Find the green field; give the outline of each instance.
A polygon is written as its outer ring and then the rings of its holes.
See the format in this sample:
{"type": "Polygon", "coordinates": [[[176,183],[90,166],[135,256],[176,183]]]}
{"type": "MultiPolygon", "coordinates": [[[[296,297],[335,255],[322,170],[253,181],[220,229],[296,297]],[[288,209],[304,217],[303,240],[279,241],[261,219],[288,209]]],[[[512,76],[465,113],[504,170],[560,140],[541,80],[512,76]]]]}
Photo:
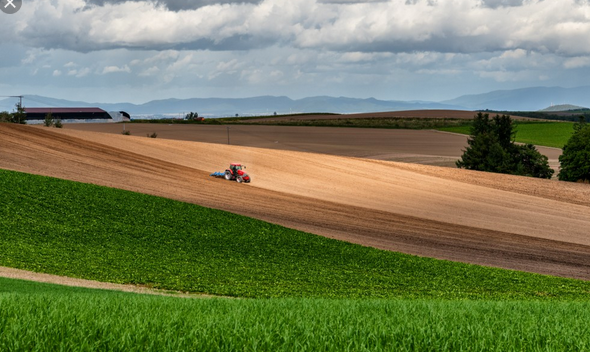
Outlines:
{"type": "Polygon", "coordinates": [[[449,262],[389,252],[346,243],[199,206],[136,193],[22,173],[0,170],[0,265],[62,275],[120,283],[131,283],[166,289],[239,297],[233,298],[194,299],[144,295],[66,287],[0,278],[0,351],[71,350],[172,351],[185,350],[208,351],[386,351],[398,350],[427,351],[487,350],[502,351],[581,351],[590,349],[590,334],[586,323],[590,318],[590,282],[449,262]]]}
{"type": "Polygon", "coordinates": [[[216,295],[261,298],[278,297],[365,298],[387,298],[504,299],[527,298],[587,299],[590,282],[565,279],[438,260],[384,251],[321,237],[225,212],[153,196],[51,178],[0,170],[2,201],[0,211],[0,265],[55,274],[110,282],[140,284],[163,289],[206,293],[216,295]]]}
{"type": "Polygon", "coordinates": [[[192,299],[142,295],[55,286],[0,278],[0,351],[46,351],[50,350],[101,351],[179,351],[183,350],[202,351],[462,351],[582,351],[590,349],[590,336],[587,325],[590,318],[590,302],[404,300],[288,299],[192,299]]]}
{"type": "MultiPolygon", "coordinates": [[[[559,148],[563,148],[573,133],[573,123],[565,122],[516,122],[514,123],[516,134],[515,142],[524,143],[559,148]]],[[[470,135],[470,126],[464,125],[465,126],[445,127],[436,128],[439,130],[470,135]]]]}

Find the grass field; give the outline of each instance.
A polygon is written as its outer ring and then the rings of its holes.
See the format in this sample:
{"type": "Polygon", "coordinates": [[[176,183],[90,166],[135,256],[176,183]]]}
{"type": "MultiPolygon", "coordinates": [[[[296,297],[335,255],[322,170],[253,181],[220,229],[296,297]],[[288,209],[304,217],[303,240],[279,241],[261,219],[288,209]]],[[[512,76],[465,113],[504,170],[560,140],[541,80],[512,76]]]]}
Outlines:
{"type": "Polygon", "coordinates": [[[590,336],[587,325],[590,315],[590,302],[490,301],[309,299],[189,299],[142,295],[65,287],[0,278],[0,351],[44,351],[51,350],[102,351],[108,350],[127,351],[427,351],[582,351],[590,349],[590,336]]]}
{"type": "MultiPolygon", "coordinates": [[[[573,123],[565,122],[515,122],[516,138],[516,142],[552,147],[561,148],[565,145],[573,133],[573,123]]],[[[461,126],[445,127],[436,128],[439,130],[470,135],[470,126],[466,125],[461,126]]]]}
{"type": "Polygon", "coordinates": [[[373,249],[297,231],[233,214],[157,197],[91,185],[8,171],[0,171],[1,196],[0,215],[0,265],[55,274],[110,282],[139,284],[165,289],[244,297],[371,298],[520,299],[587,299],[590,286],[587,282],[431,259],[373,249]]]}
{"type": "Polygon", "coordinates": [[[590,282],[579,281],[409,256],[336,241],[220,211],[146,195],[22,173],[0,170],[0,265],[84,278],[230,296],[243,298],[187,298],[146,295],[68,287],[0,278],[0,351],[106,351],[443,351],[584,351],[590,349],[590,282]]]}

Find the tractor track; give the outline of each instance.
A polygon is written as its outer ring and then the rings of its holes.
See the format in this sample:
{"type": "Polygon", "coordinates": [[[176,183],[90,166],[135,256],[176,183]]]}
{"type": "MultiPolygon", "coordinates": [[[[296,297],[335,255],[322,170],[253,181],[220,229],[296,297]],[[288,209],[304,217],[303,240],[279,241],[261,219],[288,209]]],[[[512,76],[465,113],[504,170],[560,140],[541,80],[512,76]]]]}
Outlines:
{"type": "MultiPolygon", "coordinates": [[[[448,185],[449,191],[427,194],[425,189],[416,191],[416,201],[436,200],[481,205],[483,209],[472,209],[473,213],[498,210],[507,197],[506,204],[526,204],[539,201],[539,214],[531,214],[533,207],[518,213],[520,209],[504,209],[506,213],[484,215],[497,220],[497,225],[483,217],[479,226],[477,220],[463,219],[469,216],[458,209],[431,210],[425,205],[425,212],[402,213],[405,207],[387,206],[378,200],[354,203],[345,197],[339,201],[343,189],[328,180],[321,184],[322,175],[317,176],[321,190],[311,182],[312,190],[307,193],[305,186],[292,182],[273,184],[272,178],[264,175],[265,170],[271,175],[286,166],[277,164],[276,160],[297,163],[315,163],[314,154],[251,149],[229,146],[219,146],[219,156],[210,149],[212,145],[189,142],[157,140],[147,138],[66,130],[57,131],[38,127],[0,124],[0,168],[107,186],[170,198],[228,211],[328,237],[386,250],[469,263],[567,277],[590,280],[590,239],[583,236],[589,232],[590,210],[586,185],[565,184],[554,181],[530,180],[534,187],[545,184],[550,192],[541,191],[532,198],[527,191],[528,179],[499,176],[494,184],[495,175],[449,170],[438,174],[439,168],[349,158],[321,156],[329,161],[333,158],[351,165],[381,164],[405,175],[421,175],[412,180],[399,180],[396,191],[412,192],[411,183],[434,177],[434,185],[448,185]],[[230,161],[244,161],[255,173],[251,184],[243,185],[207,176],[216,165],[226,166],[230,161]],[[498,194],[498,205],[488,208],[484,206],[487,200],[469,199],[471,187],[482,189],[482,194],[498,194]],[[565,221],[566,235],[552,235],[546,228],[555,221],[565,221]],[[550,206],[572,207],[572,214],[558,213],[555,219],[546,219],[550,206]],[[527,218],[540,218],[539,230],[527,230],[527,218]],[[465,199],[458,199],[452,188],[465,186],[465,199]],[[505,218],[507,212],[516,212],[515,216],[505,218]],[[230,195],[239,201],[227,201],[230,195]],[[263,158],[274,162],[265,165],[263,158]],[[187,155],[192,155],[194,160],[187,160],[187,155]]],[[[365,184],[356,184],[357,188],[373,192],[383,185],[367,180],[365,184]]]]}

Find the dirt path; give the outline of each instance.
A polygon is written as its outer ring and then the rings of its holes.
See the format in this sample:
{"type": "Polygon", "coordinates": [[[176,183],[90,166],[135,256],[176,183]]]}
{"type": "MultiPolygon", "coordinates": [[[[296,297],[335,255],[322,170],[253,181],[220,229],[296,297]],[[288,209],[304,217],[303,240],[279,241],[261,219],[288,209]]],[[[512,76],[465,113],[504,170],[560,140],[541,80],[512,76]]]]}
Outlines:
{"type": "Polygon", "coordinates": [[[144,294],[159,295],[188,298],[207,298],[214,297],[209,295],[193,294],[166,290],[162,290],[134,285],[127,285],[103,282],[68,277],[28,271],[0,266],[0,277],[24,280],[69,286],[95,289],[112,290],[134,293],[144,294]]]}
{"type": "Polygon", "coordinates": [[[590,280],[590,186],[428,166],[278,150],[274,150],[110,134],[1,124],[0,129],[0,168],[29,172],[157,195],[230,211],[313,233],[388,250],[478,264],[590,280]],[[241,161],[247,164],[254,181],[249,186],[209,177],[210,172],[222,170],[229,161],[241,161]],[[241,204],[224,201],[224,195],[231,195],[242,200],[241,204]]]}

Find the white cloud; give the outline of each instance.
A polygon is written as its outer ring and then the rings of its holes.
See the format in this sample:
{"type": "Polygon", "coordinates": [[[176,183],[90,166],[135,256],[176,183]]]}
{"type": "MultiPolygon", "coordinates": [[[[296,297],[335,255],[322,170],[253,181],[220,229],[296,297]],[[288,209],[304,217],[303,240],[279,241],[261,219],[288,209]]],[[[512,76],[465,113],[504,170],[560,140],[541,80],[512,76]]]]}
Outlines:
{"type": "Polygon", "coordinates": [[[566,60],[563,65],[566,69],[573,69],[586,67],[590,67],[590,57],[575,57],[566,60]]]}
{"type": "Polygon", "coordinates": [[[27,12],[21,23],[23,27],[16,36],[32,46],[58,47],[81,51],[87,51],[111,48],[175,49],[161,52],[164,57],[177,55],[176,49],[243,50],[279,45],[353,52],[406,52],[421,51],[474,53],[521,49],[570,55],[590,52],[590,5],[574,0],[551,1],[531,0],[490,0],[408,1],[404,0],[376,1],[331,1],[297,0],[286,2],[279,0],[268,0],[252,3],[214,4],[180,12],[168,10],[149,1],[129,1],[84,8],[82,0],[63,0],[56,2],[38,0],[34,3],[36,10],[27,12]]]}
{"type": "Polygon", "coordinates": [[[91,71],[90,68],[84,68],[80,69],[72,69],[68,71],[67,75],[69,76],[73,76],[79,78],[87,76],[91,71]]]}
{"type": "Polygon", "coordinates": [[[555,85],[585,84],[590,60],[590,3],[579,0],[395,0],[382,1],[360,0],[259,0],[243,1],[221,0],[91,0],[59,0],[32,0],[23,7],[17,16],[3,16],[4,35],[0,40],[3,59],[0,63],[0,81],[20,83],[30,77],[29,86],[36,90],[43,78],[59,77],[60,86],[81,92],[81,87],[108,87],[112,93],[117,85],[125,94],[152,95],[156,92],[181,92],[185,94],[220,95],[289,94],[296,96],[316,94],[366,95],[410,95],[414,92],[424,99],[426,92],[438,96],[482,85],[486,90],[496,84],[538,85],[542,82],[555,85]]]}
{"type": "Polygon", "coordinates": [[[121,67],[115,66],[107,66],[103,68],[102,74],[114,73],[125,72],[129,73],[131,70],[128,65],[125,65],[121,67]]]}
{"type": "Polygon", "coordinates": [[[157,66],[153,66],[141,72],[139,75],[144,77],[153,76],[159,73],[160,71],[160,70],[157,66]]]}

